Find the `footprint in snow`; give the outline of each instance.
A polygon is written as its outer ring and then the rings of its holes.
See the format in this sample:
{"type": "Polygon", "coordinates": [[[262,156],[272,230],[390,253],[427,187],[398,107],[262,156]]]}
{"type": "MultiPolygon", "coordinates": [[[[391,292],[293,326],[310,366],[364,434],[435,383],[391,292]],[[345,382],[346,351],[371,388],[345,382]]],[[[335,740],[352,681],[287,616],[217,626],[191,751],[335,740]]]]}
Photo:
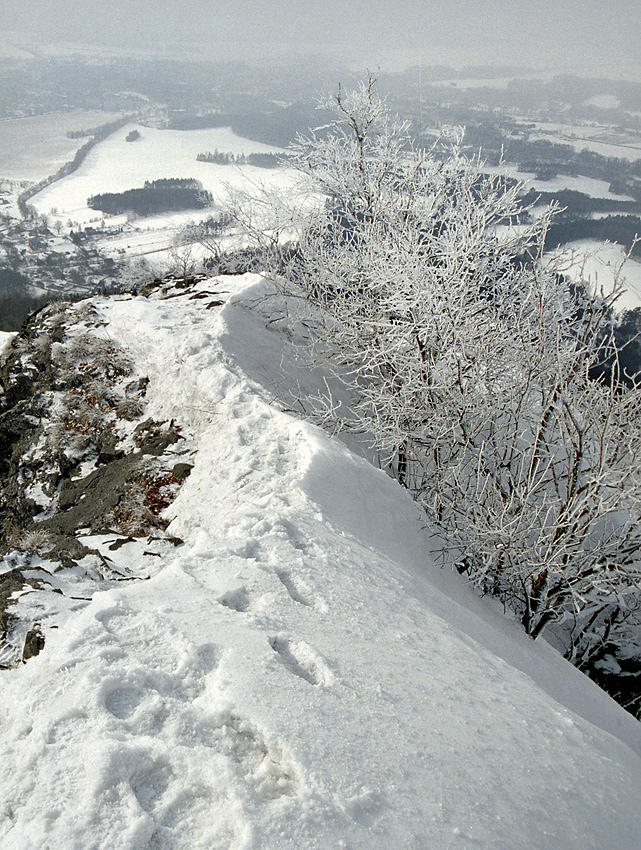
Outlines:
{"type": "Polygon", "coordinates": [[[247,846],[246,839],[247,826],[240,820],[228,797],[211,787],[199,785],[185,785],[164,808],[159,817],[154,819],[157,825],[148,845],[148,850],[195,850],[195,848],[212,848],[212,850],[235,850],[247,846]]]}
{"type": "Polygon", "coordinates": [[[243,586],[226,592],[219,600],[222,605],[227,608],[242,613],[247,612],[250,608],[250,596],[246,587],[243,586]]]}
{"type": "Polygon", "coordinates": [[[270,647],[276,652],[284,666],[292,673],[312,685],[317,686],[328,686],[334,683],[335,676],[318,652],[303,641],[292,642],[286,635],[279,635],[269,638],[270,647]]]}
{"type": "Polygon", "coordinates": [[[130,779],[130,785],[137,800],[142,809],[149,813],[153,811],[169,787],[174,775],[169,765],[162,761],[150,762],[137,769],[130,779]]]}
{"type": "Polygon", "coordinates": [[[321,598],[316,595],[303,580],[295,577],[286,569],[275,569],[275,574],[293,601],[301,605],[314,608],[321,613],[328,613],[328,608],[327,603],[321,598]]]}
{"type": "MultiPolygon", "coordinates": [[[[196,646],[179,630],[170,628],[160,615],[143,611],[136,612],[118,608],[100,614],[98,618],[119,648],[137,661],[137,666],[146,687],[154,689],[162,694],[190,702],[196,699],[204,692],[207,676],[217,668],[220,655],[218,647],[209,643],[196,646]]],[[[127,698],[124,693],[114,698],[115,711],[127,711],[125,704],[127,698]],[[124,701],[122,708],[115,704],[119,700],[124,701]]]]}
{"type": "Polygon", "coordinates": [[[297,768],[278,743],[267,739],[256,725],[248,719],[229,712],[205,717],[197,707],[191,706],[175,718],[171,726],[172,739],[183,748],[207,748],[227,759],[262,800],[274,800],[284,796],[295,796],[301,784],[297,768]]]}
{"type": "Polygon", "coordinates": [[[138,706],[144,698],[143,691],[135,687],[121,687],[112,691],[106,696],[105,703],[106,709],[114,716],[119,719],[126,719],[135,713],[138,706]]]}

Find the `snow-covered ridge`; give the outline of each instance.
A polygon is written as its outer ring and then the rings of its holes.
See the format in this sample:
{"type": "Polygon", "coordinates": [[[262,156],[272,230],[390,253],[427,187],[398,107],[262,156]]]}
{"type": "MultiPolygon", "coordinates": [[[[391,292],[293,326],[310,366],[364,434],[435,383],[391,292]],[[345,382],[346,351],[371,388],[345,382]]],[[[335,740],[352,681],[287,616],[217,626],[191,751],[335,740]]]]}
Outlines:
{"type": "Polygon", "coordinates": [[[83,543],[108,556],[115,569],[147,580],[84,585],[86,597],[49,618],[42,591],[20,597],[24,611],[37,599],[46,643],[41,653],[16,669],[0,673],[0,844],[7,850],[170,850],[278,850],[473,848],[557,850],[636,850],[641,829],[641,727],[589,681],[542,644],[533,643],[458,580],[435,567],[421,513],[393,481],[334,439],[282,410],[278,398],[312,393],[321,377],[302,367],[288,338],[271,319],[266,284],[255,276],[216,279],[136,297],[92,299],[99,332],[135,364],[136,373],[147,377],[144,415],[180,429],[179,457],[193,467],[163,515],[179,545],[127,535],[86,533],[83,543]]]}

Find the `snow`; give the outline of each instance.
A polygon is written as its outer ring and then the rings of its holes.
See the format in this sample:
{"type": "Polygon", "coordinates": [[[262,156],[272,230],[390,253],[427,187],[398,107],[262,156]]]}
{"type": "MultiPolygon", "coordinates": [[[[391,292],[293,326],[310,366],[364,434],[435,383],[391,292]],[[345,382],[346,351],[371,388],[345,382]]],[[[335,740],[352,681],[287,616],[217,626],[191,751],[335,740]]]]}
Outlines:
{"type": "Polygon", "coordinates": [[[69,131],[91,129],[121,117],[120,113],[91,110],[63,112],[23,118],[0,120],[0,177],[15,180],[27,180],[36,182],[54,173],[66,162],[71,160],[79,148],[87,142],[87,138],[71,139],[65,134],[69,131]]]}
{"type": "MultiPolygon", "coordinates": [[[[621,245],[614,243],[605,243],[593,240],[578,240],[567,244],[548,254],[550,261],[555,262],[561,257],[562,271],[576,280],[584,279],[591,285],[592,291],[601,291],[606,294],[612,293],[616,276],[623,288],[615,306],[618,311],[631,310],[641,306],[641,263],[631,258],[626,260],[625,250],[621,245]]],[[[532,188],[538,191],[555,192],[567,189],[581,192],[591,197],[624,200],[634,200],[626,196],[618,196],[610,193],[608,182],[582,176],[577,178],[561,175],[556,179],[545,181],[524,177],[516,165],[503,164],[495,167],[485,165],[483,170],[489,174],[513,177],[523,182],[524,192],[532,188]]],[[[501,225],[495,229],[507,236],[519,229],[519,225],[507,227],[501,225]]],[[[545,211],[547,207],[534,207],[530,213],[535,217],[545,211]]],[[[594,213],[591,217],[598,218],[600,214],[594,213]]]]}
{"type": "Polygon", "coordinates": [[[0,331],[0,362],[1,362],[5,351],[6,351],[14,338],[17,335],[16,332],[6,332],[0,331]]]}
{"type": "Polygon", "coordinates": [[[618,132],[614,127],[606,128],[597,126],[577,124],[566,124],[550,122],[535,122],[536,131],[528,134],[529,141],[542,140],[560,144],[570,145],[577,151],[588,150],[604,156],[630,160],[632,161],[641,158],[641,140],[637,134],[618,132]]]}
{"type": "MultiPolygon", "coordinates": [[[[47,214],[55,207],[63,220],[71,219],[84,225],[101,219],[102,214],[87,207],[87,199],[93,195],[108,192],[121,192],[141,186],[147,181],[165,178],[195,178],[219,200],[224,194],[227,183],[235,186],[249,181],[275,183],[288,186],[290,180],[286,168],[263,169],[252,166],[225,166],[196,160],[197,154],[217,150],[227,153],[241,154],[258,153],[279,153],[280,149],[239,137],[228,127],[189,131],[165,130],[129,124],[94,147],[76,172],[46,188],[32,198],[31,202],[40,213],[47,214]],[[126,143],[125,138],[135,128],[142,134],[138,141],[126,143]]],[[[113,222],[124,221],[124,216],[108,218],[113,222]]],[[[171,216],[164,216],[164,220],[171,220],[171,216]]]]}
{"type": "Polygon", "coordinates": [[[566,189],[579,192],[594,198],[604,198],[622,201],[630,201],[634,200],[631,196],[617,195],[609,191],[609,182],[584,176],[574,177],[567,175],[560,175],[556,178],[549,180],[538,180],[529,174],[519,170],[519,165],[503,164],[499,166],[483,165],[483,171],[489,174],[511,177],[523,183],[526,191],[531,188],[543,192],[558,192],[566,189]]]}
{"type": "Polygon", "coordinates": [[[583,101],[586,106],[593,106],[602,109],[618,109],[621,105],[619,98],[613,94],[600,94],[583,101]]]}
{"type": "Polygon", "coordinates": [[[468,89],[489,88],[507,90],[508,86],[513,79],[511,75],[501,76],[487,78],[460,78],[456,77],[444,80],[427,80],[425,84],[430,87],[449,87],[470,90],[468,89]]]}
{"type": "Polygon", "coordinates": [[[615,305],[617,312],[635,309],[641,306],[641,262],[631,258],[626,260],[625,249],[617,243],[604,243],[592,240],[579,240],[566,244],[549,255],[553,259],[562,258],[562,271],[575,280],[583,279],[589,283],[592,292],[601,292],[606,295],[612,293],[617,277],[622,286],[622,291],[615,305]]]}
{"type": "Polygon", "coordinates": [[[0,44],[0,60],[4,61],[8,59],[12,60],[19,59],[29,59],[33,57],[27,52],[15,47],[7,42],[2,41],[0,44]]]}
{"type": "MultiPolygon", "coordinates": [[[[456,576],[437,569],[423,515],[396,483],[336,439],[282,410],[277,397],[307,398],[323,379],[295,357],[295,345],[277,321],[259,276],[205,280],[199,287],[228,297],[222,309],[210,310],[188,290],[169,299],[133,297],[94,299],[109,339],[123,346],[149,380],[147,415],[177,422],[185,439],[175,447],[194,468],[167,512],[170,533],[185,540],[182,545],[134,540],[112,552],[108,536],[87,541],[145,580],[116,583],[91,593],[79,569],[89,601],[79,601],[49,619],[41,612],[46,648],[20,668],[0,673],[0,835],[2,850],[174,850],[289,850],[471,848],[490,850],[636,850],[641,832],[641,726],[543,642],[534,643],[456,576]]],[[[22,596],[19,604],[37,604],[36,592],[22,596]]]]}

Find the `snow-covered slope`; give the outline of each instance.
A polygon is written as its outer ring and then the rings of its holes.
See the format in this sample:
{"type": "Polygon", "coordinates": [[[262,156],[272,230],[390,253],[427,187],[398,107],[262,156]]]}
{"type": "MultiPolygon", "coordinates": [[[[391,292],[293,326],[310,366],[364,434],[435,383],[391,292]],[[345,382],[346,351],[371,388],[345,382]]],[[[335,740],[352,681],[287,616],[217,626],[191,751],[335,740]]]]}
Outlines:
{"type": "Polygon", "coordinates": [[[260,279],[247,277],[211,280],[166,296],[94,300],[107,338],[122,347],[148,378],[148,416],[177,423],[184,438],[175,448],[194,467],[166,514],[172,521],[166,532],[183,540],[182,545],[147,548],[147,540],[94,536],[88,541],[130,573],[144,564],[149,580],[121,582],[51,620],[43,652],[18,668],[0,673],[0,846],[5,850],[301,850],[444,848],[514,850],[637,850],[641,833],[641,726],[543,643],[532,644],[510,621],[433,563],[421,513],[396,484],[335,439],[280,409],[274,398],[304,397],[319,380],[292,357],[293,345],[273,321],[260,279]]]}

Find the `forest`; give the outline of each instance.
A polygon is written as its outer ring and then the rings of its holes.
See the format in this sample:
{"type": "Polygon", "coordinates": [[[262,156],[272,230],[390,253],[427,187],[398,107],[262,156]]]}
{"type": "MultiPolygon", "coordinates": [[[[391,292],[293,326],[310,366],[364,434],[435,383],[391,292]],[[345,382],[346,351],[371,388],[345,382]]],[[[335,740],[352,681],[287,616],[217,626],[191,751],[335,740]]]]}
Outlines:
{"type": "Polygon", "coordinates": [[[545,241],[545,250],[552,250],[566,243],[584,239],[592,239],[601,242],[610,241],[621,245],[634,257],[641,257],[641,243],[635,240],[641,233],[641,220],[638,216],[620,215],[607,216],[603,218],[593,219],[568,215],[559,215],[551,224],[546,234],[545,241]]]}
{"type": "Polygon", "coordinates": [[[558,204],[565,215],[578,215],[587,216],[593,213],[599,213],[606,212],[628,214],[632,213],[641,214],[641,201],[633,200],[621,200],[613,198],[604,198],[592,197],[582,192],[568,189],[553,192],[543,191],[531,188],[524,197],[524,205],[548,205],[552,203],[558,204]]]}
{"type": "Polygon", "coordinates": [[[91,208],[112,215],[131,212],[141,216],[146,216],[164,212],[206,208],[212,203],[212,194],[205,190],[198,180],[187,178],[166,178],[145,182],[143,187],[130,189],[120,193],[105,193],[91,196],[86,203],[91,208]]]}

